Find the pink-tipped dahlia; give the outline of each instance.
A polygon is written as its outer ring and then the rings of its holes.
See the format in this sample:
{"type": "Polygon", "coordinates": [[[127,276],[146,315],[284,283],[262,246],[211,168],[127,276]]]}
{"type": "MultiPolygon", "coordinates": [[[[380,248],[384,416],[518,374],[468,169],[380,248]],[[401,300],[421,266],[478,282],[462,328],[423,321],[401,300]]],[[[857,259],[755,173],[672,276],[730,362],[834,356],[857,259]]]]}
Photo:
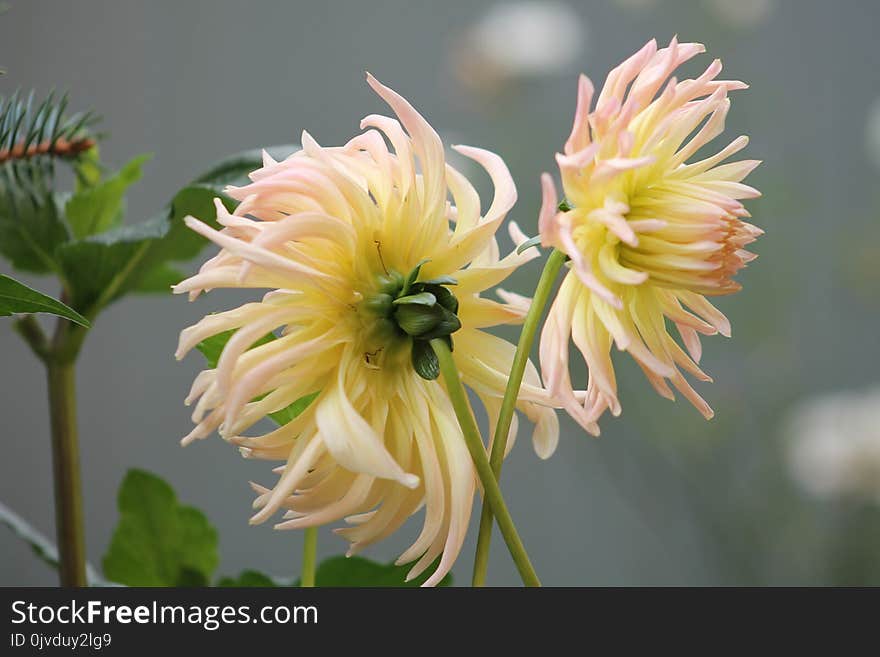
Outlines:
{"type": "MultiPolygon", "coordinates": [[[[481,329],[522,320],[525,310],[522,297],[501,291],[502,304],[479,295],[500,282],[532,256],[513,253],[501,259],[494,235],[517,198],[514,184],[502,159],[486,150],[461,146],[457,150],[486,168],[495,185],[495,198],[482,216],[479,197],[465,177],[446,163],[440,137],[406,100],[368,75],[369,85],[390,105],[401,121],[373,114],[362,121],[363,132],[341,147],[324,148],[303,132],[301,150],[280,163],[266,157],[263,168],[251,173],[251,184],[227,190],[240,204],[232,215],[217,201],[220,232],[191,217],[187,225],[222,247],[220,253],[174,290],[194,297],[213,288],[270,288],[262,299],[206,318],[181,333],[178,358],[210,336],[234,329],[215,368],[199,373],[187,402],[198,401],[192,418],[197,425],[184,444],[217,431],[249,457],[285,461],[272,488],[258,486],[253,523],[263,522],[280,509],[288,510],[278,529],[304,528],[345,520],[349,526],[336,531],[351,542],[351,554],[390,535],[423,506],[425,510],[422,532],[398,563],[417,562],[408,575],[415,578],[442,554],[439,565],[426,584],[435,584],[449,572],[465,538],[476,485],[476,475],[447,392],[437,377],[436,359],[427,341],[434,336],[454,341],[454,358],[464,381],[482,400],[491,418],[498,413],[515,347],[481,329]],[[297,418],[264,435],[244,435],[261,419],[315,393],[316,397],[297,418]],[[259,341],[271,331],[277,339],[259,341]]],[[[537,424],[533,438],[538,455],[549,456],[558,440],[558,421],[533,365],[517,407],[537,424]]],[[[519,243],[525,238],[511,222],[512,238],[519,243]]]]}
{"type": "Polygon", "coordinates": [[[705,297],[729,294],[741,288],[731,278],[756,256],[743,248],[764,232],[743,220],[750,216],[739,200],[760,196],[758,191],[740,182],[760,162],[751,160],[720,164],[747,144],[747,137],[741,136],[713,156],[688,164],[696,152],[722,132],[729,106],[728,91],[747,88],[742,82],[715,80],[723,65],[716,59],[699,78],[680,81],[670,75],[680,65],[705,50],[702,44],[673,41],[659,51],[654,39],[610,73],[592,111],[593,86],[588,78],[580,76],[574,126],[561,154],[556,155],[566,199],[560,206],[551,176],[542,176],[543,202],[539,223],[542,244],[562,250],[570,259],[571,270],[566,274],[541,335],[540,359],[546,386],[585,429],[598,435],[597,421],[607,408],[616,416],[621,412],[610,349],[613,343],[634,357],[655,389],[664,397],[675,399],[667,380],[708,419],[714,413],[685,379],[682,370],[703,381],[711,380],[697,365],[701,355],[699,335],[730,334],[730,322],[705,297]],[[573,391],[568,366],[568,340],[572,338],[590,370],[587,393],[573,391]],[[686,352],[668,332],[667,319],[675,325],[686,352]]]}

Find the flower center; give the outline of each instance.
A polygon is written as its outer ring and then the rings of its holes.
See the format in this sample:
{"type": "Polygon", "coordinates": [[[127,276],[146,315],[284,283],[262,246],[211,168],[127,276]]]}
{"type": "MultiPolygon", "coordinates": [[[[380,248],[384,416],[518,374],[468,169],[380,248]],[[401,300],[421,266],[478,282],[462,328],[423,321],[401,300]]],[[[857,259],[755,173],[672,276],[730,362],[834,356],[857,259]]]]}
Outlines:
{"type": "MultiPolygon", "coordinates": [[[[439,376],[439,364],[430,343],[432,339],[444,339],[452,350],[453,345],[451,335],[461,327],[457,314],[459,305],[457,299],[448,287],[457,283],[453,277],[443,276],[423,281],[418,281],[421,268],[426,261],[422,261],[405,275],[393,270],[376,277],[374,291],[365,295],[357,310],[367,322],[370,344],[378,344],[381,351],[388,351],[388,355],[399,352],[401,347],[410,345],[410,360],[413,367],[422,378],[432,380],[439,376]]],[[[375,350],[365,353],[365,362],[369,366],[380,368],[380,354],[375,350]]]]}

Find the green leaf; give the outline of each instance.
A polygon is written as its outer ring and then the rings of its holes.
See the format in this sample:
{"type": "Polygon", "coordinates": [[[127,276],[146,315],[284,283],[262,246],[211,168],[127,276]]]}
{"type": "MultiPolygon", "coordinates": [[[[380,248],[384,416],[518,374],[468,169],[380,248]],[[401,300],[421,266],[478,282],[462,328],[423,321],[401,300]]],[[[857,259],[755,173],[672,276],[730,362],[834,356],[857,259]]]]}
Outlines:
{"type": "MultiPolygon", "coordinates": [[[[158,267],[167,267],[168,262],[189,260],[198,254],[207,241],[184,225],[183,218],[190,214],[216,227],[216,210],[213,200],[218,194],[212,187],[190,186],[177,193],[169,209],[140,224],[120,227],[65,244],[58,251],[58,257],[72,292],[72,305],[86,315],[92,315],[127,292],[141,288],[142,281],[154,281],[163,274],[154,270],[158,267]]],[[[225,197],[224,202],[230,210],[235,204],[225,197]]]]}
{"type": "MultiPolygon", "coordinates": [[[[399,566],[392,564],[382,564],[357,556],[350,557],[336,556],[324,560],[318,567],[316,573],[316,586],[321,587],[419,587],[426,581],[437,564],[436,562],[417,578],[406,583],[406,576],[413,564],[399,566]]],[[[442,586],[451,586],[452,576],[448,575],[437,585],[442,586]]],[[[294,585],[299,587],[299,580],[294,585]]]]}
{"type": "Polygon", "coordinates": [[[0,275],[0,316],[6,316],[16,313],[50,313],[70,320],[87,328],[91,326],[89,322],[78,313],[61,302],[53,298],[35,290],[5,275],[0,275]]]}
{"type": "Polygon", "coordinates": [[[268,576],[255,570],[245,570],[235,577],[223,577],[218,580],[216,586],[221,587],[275,587],[283,585],[278,583],[268,576]]]}
{"type": "Polygon", "coordinates": [[[59,564],[59,557],[56,545],[0,501],[0,522],[11,530],[21,539],[28,543],[36,556],[41,560],[52,567],[57,568],[59,564]]]}
{"type": "Polygon", "coordinates": [[[417,339],[413,340],[411,356],[412,363],[414,368],[421,378],[428,380],[434,380],[438,378],[440,373],[439,360],[429,342],[417,339]]]}
{"type": "MultiPolygon", "coordinates": [[[[210,368],[216,368],[218,362],[223,349],[235,331],[229,330],[207,338],[198,344],[197,348],[204,356],[210,368]]],[[[286,424],[301,414],[305,409],[320,393],[316,392],[300,398],[281,410],[268,414],[271,419],[280,425],[286,424]]],[[[248,349],[253,348],[277,339],[274,334],[269,333],[253,343],[248,349]]]]}
{"type": "Polygon", "coordinates": [[[188,567],[182,567],[174,587],[191,588],[206,587],[210,586],[210,581],[204,573],[198,570],[188,567]]]}
{"type": "MultiPolygon", "coordinates": [[[[210,368],[216,368],[223,349],[229,340],[235,332],[234,329],[219,333],[208,338],[199,343],[196,348],[203,354],[210,368]]],[[[277,338],[274,334],[270,333],[255,341],[248,349],[263,345],[277,338]]]]}
{"type": "Polygon", "coordinates": [[[36,191],[30,193],[20,189],[16,183],[7,176],[0,176],[0,254],[6,257],[15,269],[37,273],[48,273],[58,270],[58,265],[54,255],[55,249],[69,239],[68,230],[61,218],[61,210],[57,199],[53,194],[36,191]]]}
{"type": "Polygon", "coordinates": [[[145,154],[134,158],[129,162],[115,175],[103,181],[79,189],[67,202],[65,208],[68,223],[75,238],[79,239],[105,231],[120,224],[124,213],[125,194],[129,186],[141,178],[141,166],[152,156],[145,154]]]}
{"type": "Polygon", "coordinates": [[[144,471],[132,469],[127,474],[120,488],[118,499],[120,518],[103,561],[105,575],[114,581],[131,586],[185,586],[205,585],[218,565],[217,532],[204,515],[197,509],[179,504],[172,488],[160,478],[144,471]]]}
{"type": "Polygon", "coordinates": [[[167,263],[163,263],[148,271],[145,275],[141,277],[137,285],[132,291],[138,293],[170,293],[173,286],[183,280],[187,276],[178,269],[167,263]]]}
{"type": "MultiPolygon", "coordinates": [[[[263,166],[262,157],[263,149],[253,149],[244,151],[224,159],[196,179],[195,183],[219,185],[231,184],[236,185],[248,183],[247,174],[263,166]]],[[[279,161],[284,159],[294,152],[300,149],[300,145],[292,144],[286,144],[269,147],[265,149],[273,158],[279,161]]]]}
{"type": "Polygon", "coordinates": [[[269,414],[269,417],[278,424],[282,425],[286,424],[300,415],[319,395],[321,391],[317,391],[300,398],[295,401],[285,408],[269,414]]]}
{"type": "MultiPolygon", "coordinates": [[[[36,556],[51,567],[57,569],[59,565],[59,556],[57,546],[28,522],[0,501],[0,523],[7,527],[19,538],[27,543],[31,548],[36,556]]],[[[112,584],[99,576],[92,564],[86,563],[86,575],[89,586],[108,586],[112,584]]]]}
{"type": "Polygon", "coordinates": [[[74,170],[77,178],[76,187],[76,192],[99,185],[102,177],[103,168],[100,162],[100,152],[97,144],[81,154],[74,164],[74,170]]]}
{"type": "MultiPolygon", "coordinates": [[[[169,207],[150,219],[137,225],[115,227],[100,233],[85,236],[79,227],[76,240],[57,247],[57,257],[62,272],[72,291],[71,305],[87,316],[94,316],[98,311],[130,291],[154,291],[162,288],[169,280],[169,263],[187,261],[197,256],[208,240],[186,227],[183,219],[190,214],[217,229],[214,199],[221,198],[227,209],[232,210],[237,203],[222,193],[223,184],[243,181],[246,173],[263,165],[259,151],[249,151],[222,162],[176,194],[169,207]]],[[[268,149],[279,157],[296,150],[297,146],[282,146],[268,149]]],[[[140,163],[136,160],[124,180],[130,180],[133,169],[140,163]]]]}

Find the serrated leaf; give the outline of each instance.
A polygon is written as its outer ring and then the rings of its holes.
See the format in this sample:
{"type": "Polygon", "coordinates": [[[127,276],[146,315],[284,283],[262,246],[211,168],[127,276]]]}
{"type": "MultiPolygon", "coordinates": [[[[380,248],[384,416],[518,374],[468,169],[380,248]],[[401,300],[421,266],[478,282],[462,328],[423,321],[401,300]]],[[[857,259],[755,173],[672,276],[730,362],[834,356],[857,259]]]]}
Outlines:
{"type": "Polygon", "coordinates": [[[118,503],[120,518],[103,561],[104,574],[114,581],[131,586],[163,586],[200,585],[209,581],[218,564],[217,533],[204,514],[192,507],[181,505],[171,487],[158,477],[143,470],[129,470],[119,490],[118,503]]]}
{"type": "Polygon", "coordinates": [[[221,587],[277,587],[283,585],[275,581],[269,576],[254,570],[244,570],[238,576],[232,577],[223,577],[218,580],[216,586],[221,587]]]}
{"type": "MultiPolygon", "coordinates": [[[[400,566],[392,564],[383,564],[358,556],[347,557],[337,556],[323,560],[316,570],[315,586],[320,587],[419,587],[426,581],[439,561],[435,561],[426,571],[416,578],[407,583],[406,576],[413,564],[400,566]]],[[[451,586],[452,576],[448,573],[437,586],[451,586]]],[[[293,586],[299,586],[298,580],[293,586]]]]}
{"type": "Polygon", "coordinates": [[[58,246],[68,241],[69,237],[68,229],[62,220],[60,207],[57,199],[54,195],[36,190],[32,194],[17,188],[8,176],[0,176],[0,253],[8,259],[15,269],[37,273],[47,273],[55,271],[58,267],[54,253],[58,246]]]}
{"type": "MultiPolygon", "coordinates": [[[[65,224],[58,222],[64,232],[63,239],[37,241],[51,246],[49,262],[41,271],[56,267],[55,260],[71,291],[71,305],[86,316],[93,316],[104,307],[130,291],[159,289],[168,279],[168,263],[188,261],[197,255],[208,241],[184,225],[183,218],[191,215],[217,228],[214,199],[219,197],[230,211],[237,203],[222,193],[223,185],[240,179],[245,173],[261,166],[261,157],[257,151],[252,151],[230,158],[200,177],[197,182],[180,190],[167,208],[149,220],[133,226],[121,226],[98,233],[86,235],[90,230],[81,225],[88,212],[76,210],[78,239],[68,242],[65,224]]],[[[20,260],[37,267],[34,254],[27,252],[22,257],[23,248],[10,248],[20,260]]],[[[286,155],[298,147],[292,145],[269,149],[277,154],[279,150],[286,155]]],[[[3,230],[2,208],[0,208],[0,251],[2,247],[3,230]]],[[[139,161],[135,162],[123,178],[127,182],[139,161]]]]}
{"type": "Polygon", "coordinates": [[[120,224],[124,213],[125,194],[129,186],[141,178],[141,167],[152,155],[146,154],[136,157],[126,164],[113,176],[90,186],[81,186],[66,203],[65,210],[68,224],[74,237],[79,239],[105,231],[120,224]]]}
{"type": "Polygon", "coordinates": [[[411,359],[413,367],[418,375],[425,380],[434,380],[438,378],[440,373],[439,359],[433,349],[427,341],[415,339],[412,344],[411,359]]]}
{"type": "MultiPolygon", "coordinates": [[[[7,506],[0,501],[0,523],[9,528],[13,533],[30,546],[36,556],[52,568],[59,568],[59,554],[56,544],[46,537],[38,530],[7,506]]],[[[86,575],[89,586],[111,586],[112,584],[99,576],[95,568],[90,564],[86,562],[86,575]]]]}
{"type": "Polygon", "coordinates": [[[48,313],[63,317],[87,328],[90,327],[90,323],[78,313],[63,303],[51,297],[29,287],[6,275],[0,275],[0,316],[7,316],[17,313],[48,313]]]}
{"type": "MultiPolygon", "coordinates": [[[[150,277],[154,269],[172,262],[188,260],[198,254],[207,241],[184,225],[183,218],[188,215],[196,216],[203,221],[216,226],[216,209],[212,200],[218,195],[214,188],[201,186],[190,186],[177,193],[169,209],[140,224],[125,226],[65,244],[58,249],[58,258],[72,292],[72,305],[86,315],[91,315],[128,292],[138,288],[143,280],[150,277]]],[[[224,202],[230,210],[235,204],[225,197],[224,202]]]]}
{"type": "MultiPolygon", "coordinates": [[[[218,362],[223,349],[236,330],[228,330],[210,337],[197,344],[197,349],[203,354],[210,368],[216,368],[218,362]]],[[[271,419],[280,425],[286,424],[301,414],[305,409],[320,393],[316,392],[303,396],[284,408],[269,414],[271,419]]],[[[256,341],[248,348],[251,349],[276,339],[275,334],[269,333],[256,341]]]]}

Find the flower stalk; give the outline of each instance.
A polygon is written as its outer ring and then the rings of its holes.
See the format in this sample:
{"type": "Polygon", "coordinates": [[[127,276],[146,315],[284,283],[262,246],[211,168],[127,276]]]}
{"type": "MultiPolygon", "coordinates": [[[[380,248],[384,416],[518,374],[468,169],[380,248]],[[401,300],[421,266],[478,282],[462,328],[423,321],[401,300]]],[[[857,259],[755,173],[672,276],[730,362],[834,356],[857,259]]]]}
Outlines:
{"type": "Polygon", "coordinates": [[[456,367],[447,343],[441,339],[433,339],[430,343],[438,358],[440,369],[446,383],[447,390],[466,441],[467,446],[484,489],[484,497],[495,516],[514,562],[525,585],[531,587],[542,586],[517,531],[505,503],[499,486],[489,461],[456,367]]]}
{"type": "Polygon", "coordinates": [[[306,588],[313,588],[316,584],[317,541],[318,537],[318,527],[309,527],[304,530],[304,542],[302,564],[302,570],[300,580],[301,587],[306,588]]]}
{"type": "MultiPolygon", "coordinates": [[[[543,312],[552,292],[555,280],[566,259],[566,254],[554,249],[544,267],[531,304],[527,313],[516,349],[511,371],[505,391],[494,435],[490,457],[490,465],[496,481],[499,481],[513,415],[524,373],[543,312]]],[[[485,586],[491,540],[493,513],[492,507],[484,500],[481,514],[472,580],[472,585],[478,587],[485,586]]]]}
{"type": "Polygon", "coordinates": [[[75,361],[87,330],[62,318],[57,319],[55,334],[50,342],[33,315],[26,315],[15,322],[15,328],[46,368],[50,417],[57,541],[59,552],[59,574],[61,587],[87,587],[84,524],[80,462],[76,416],[75,361]]]}
{"type": "Polygon", "coordinates": [[[51,426],[57,540],[59,548],[60,585],[67,587],[86,587],[84,520],[79,450],[76,418],[75,373],[74,363],[52,358],[46,362],[51,426]]]}

